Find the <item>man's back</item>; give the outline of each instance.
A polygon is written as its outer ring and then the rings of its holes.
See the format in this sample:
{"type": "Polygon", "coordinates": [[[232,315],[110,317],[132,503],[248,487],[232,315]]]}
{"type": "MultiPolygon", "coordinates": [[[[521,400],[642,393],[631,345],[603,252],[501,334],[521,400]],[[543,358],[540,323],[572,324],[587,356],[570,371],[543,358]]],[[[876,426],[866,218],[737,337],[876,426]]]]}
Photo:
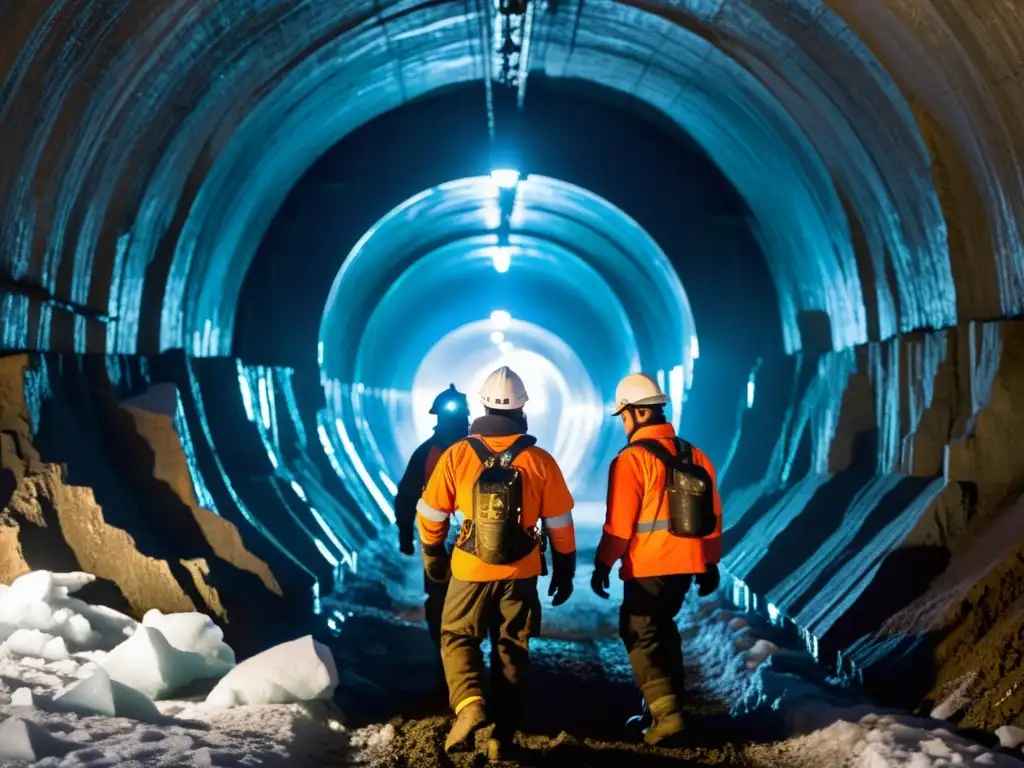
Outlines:
{"type": "MultiPolygon", "coordinates": [[[[534,529],[542,518],[552,520],[566,515],[572,510],[574,502],[558,465],[548,452],[536,446],[531,446],[517,455],[510,466],[520,471],[522,482],[522,525],[525,530],[534,529]]],[[[423,502],[431,508],[442,512],[459,511],[467,521],[473,517],[473,488],[483,468],[476,452],[466,439],[454,444],[443,454],[423,496],[423,502]]],[[[539,547],[517,562],[510,565],[493,565],[482,562],[478,557],[457,547],[452,554],[452,573],[456,578],[466,581],[491,581],[529,578],[541,574],[541,560],[539,547]]],[[[493,436],[470,436],[483,442],[491,452],[498,454],[511,448],[522,434],[493,436]]],[[[437,532],[427,532],[436,537],[437,532]]]]}
{"type": "Polygon", "coordinates": [[[634,434],[629,445],[614,461],[610,473],[608,500],[609,509],[605,532],[619,539],[629,540],[621,571],[622,578],[704,573],[708,563],[718,562],[721,551],[721,502],[718,494],[715,470],[707,456],[695,446],[691,446],[693,463],[703,468],[712,479],[716,520],[716,530],[710,535],[700,539],[684,538],[672,535],[666,527],[655,524],[669,520],[668,503],[664,492],[667,473],[664,463],[637,443],[646,440],[655,440],[673,455],[677,452],[677,439],[673,427],[667,423],[639,428],[634,434]]]}

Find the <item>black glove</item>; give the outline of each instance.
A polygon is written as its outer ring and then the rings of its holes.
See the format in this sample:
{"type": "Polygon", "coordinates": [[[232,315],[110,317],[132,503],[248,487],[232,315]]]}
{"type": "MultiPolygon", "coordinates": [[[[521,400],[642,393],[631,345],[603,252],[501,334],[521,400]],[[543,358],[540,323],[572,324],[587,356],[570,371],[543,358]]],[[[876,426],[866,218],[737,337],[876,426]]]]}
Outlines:
{"type": "Polygon", "coordinates": [[[422,547],[424,566],[427,577],[432,581],[440,584],[448,582],[450,578],[450,555],[444,543],[432,545],[424,544],[422,547]]]}
{"type": "Polygon", "coordinates": [[[415,552],[411,532],[407,533],[403,531],[399,531],[399,548],[401,553],[405,555],[413,555],[415,552]]]}
{"type": "Polygon", "coordinates": [[[720,572],[717,564],[707,564],[707,572],[696,575],[696,580],[699,596],[705,597],[712,594],[718,589],[720,582],[720,572]]]}
{"type": "Polygon", "coordinates": [[[548,595],[553,597],[552,605],[556,607],[565,603],[573,593],[574,588],[573,579],[575,574],[576,552],[565,554],[552,550],[552,575],[548,591],[548,595]]]}
{"type": "Polygon", "coordinates": [[[610,586],[610,574],[611,568],[599,560],[595,561],[594,569],[591,580],[591,589],[597,595],[605,599],[609,599],[609,594],[607,590],[610,586]]]}

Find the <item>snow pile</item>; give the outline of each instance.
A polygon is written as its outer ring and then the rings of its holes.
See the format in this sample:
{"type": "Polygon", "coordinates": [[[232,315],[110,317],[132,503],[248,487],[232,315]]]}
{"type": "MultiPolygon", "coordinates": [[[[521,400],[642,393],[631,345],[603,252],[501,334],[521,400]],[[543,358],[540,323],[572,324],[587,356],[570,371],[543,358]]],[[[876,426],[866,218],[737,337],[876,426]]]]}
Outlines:
{"type": "Polygon", "coordinates": [[[339,681],[337,669],[330,650],[309,636],[279,645],[243,662],[226,675],[208,696],[206,703],[213,706],[230,707],[242,704],[273,704],[328,699],[332,697],[339,681]]]}
{"type": "Polygon", "coordinates": [[[141,624],[110,609],[93,606],[69,596],[95,579],[90,574],[33,572],[0,589],[0,763],[19,761],[51,766],[107,766],[122,763],[175,766],[323,764],[319,756],[347,746],[347,736],[329,699],[338,685],[338,671],[329,649],[306,637],[271,649],[236,666],[234,651],[224,643],[222,631],[206,616],[196,613],[171,614],[149,611],[141,624]],[[170,698],[204,682],[210,700],[176,701],[170,698]]]}
{"type": "Polygon", "coordinates": [[[105,607],[93,606],[69,596],[95,580],[95,576],[85,573],[55,574],[44,571],[35,571],[19,577],[11,586],[0,585],[0,641],[9,653],[56,660],[69,658],[69,650],[112,649],[133,632],[137,621],[105,607]]]}
{"type": "Polygon", "coordinates": [[[143,616],[143,626],[159,630],[173,648],[183,651],[197,653],[209,661],[232,665],[236,662],[234,651],[223,640],[223,631],[208,616],[198,613],[191,613],[167,615],[153,608],[143,616]]]}
{"type": "MultiPolygon", "coordinates": [[[[139,626],[131,637],[108,654],[101,664],[112,680],[131,687],[154,700],[158,700],[180,691],[196,680],[221,677],[230,671],[234,665],[190,651],[174,648],[161,631],[150,626],[139,626]]],[[[167,620],[178,618],[174,615],[162,617],[167,620]]],[[[187,621],[194,614],[182,614],[187,621]]]]}
{"type": "MultiPolygon", "coordinates": [[[[688,652],[698,656],[712,694],[730,703],[734,714],[761,718],[792,736],[786,743],[786,750],[797,754],[809,764],[846,768],[937,768],[941,766],[987,766],[1023,768],[1018,758],[994,752],[953,733],[949,724],[933,719],[924,719],[897,712],[881,712],[870,701],[828,686],[824,672],[806,651],[782,647],[771,641],[781,635],[764,617],[725,610],[720,602],[710,602],[682,618],[688,652]]],[[[999,736],[1006,747],[1015,734],[1008,730],[999,736]]]]}

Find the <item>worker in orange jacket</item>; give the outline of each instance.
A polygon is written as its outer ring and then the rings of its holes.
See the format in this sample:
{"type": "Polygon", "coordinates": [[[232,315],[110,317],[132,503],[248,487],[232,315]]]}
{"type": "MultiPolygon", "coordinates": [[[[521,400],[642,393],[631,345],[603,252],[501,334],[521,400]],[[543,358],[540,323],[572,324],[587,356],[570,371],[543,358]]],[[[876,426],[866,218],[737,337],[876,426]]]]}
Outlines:
{"type": "Polygon", "coordinates": [[[464,517],[456,545],[450,557],[451,579],[444,606],[441,636],[441,651],[452,709],[457,717],[444,746],[450,753],[468,745],[474,733],[493,719],[496,726],[491,747],[509,744],[523,713],[523,689],[529,668],[529,640],[540,631],[541,609],[536,584],[542,568],[538,526],[542,524],[552,546],[552,577],[548,593],[557,607],[572,595],[576,561],[576,548],[572,512],[574,501],[556,461],[527,434],[527,421],[523,409],[529,398],[521,378],[506,366],[490,374],[479,393],[487,414],[472,423],[470,437],[451,446],[441,457],[418,505],[418,523],[427,572],[448,567],[448,554],[444,545],[452,514],[458,509],[464,517]],[[490,634],[492,647],[490,697],[485,689],[481,643],[490,634]]]}
{"type": "MultiPolygon", "coordinates": [[[[398,530],[400,551],[407,555],[414,555],[413,545],[417,503],[443,452],[456,441],[465,438],[469,431],[469,413],[467,397],[452,385],[435,398],[429,413],[438,417],[433,435],[416,449],[409,460],[406,470],[398,486],[394,506],[398,530]]],[[[446,569],[437,569],[432,573],[424,569],[425,612],[429,633],[436,645],[440,645],[441,616],[450,575],[446,569]]]]}
{"type": "Polygon", "coordinates": [[[590,586],[596,594],[607,599],[610,571],[621,560],[620,576],[624,581],[624,595],[620,613],[620,633],[653,723],[644,733],[644,740],[653,746],[681,733],[684,728],[681,700],[684,688],[682,644],[675,619],[694,580],[702,597],[718,589],[722,523],[721,504],[713,465],[701,450],[679,439],[663,413],[668,399],[655,380],[640,373],[625,377],[617,388],[615,414],[620,416],[630,442],[613,461],[610,469],[606,519],[590,586]]]}

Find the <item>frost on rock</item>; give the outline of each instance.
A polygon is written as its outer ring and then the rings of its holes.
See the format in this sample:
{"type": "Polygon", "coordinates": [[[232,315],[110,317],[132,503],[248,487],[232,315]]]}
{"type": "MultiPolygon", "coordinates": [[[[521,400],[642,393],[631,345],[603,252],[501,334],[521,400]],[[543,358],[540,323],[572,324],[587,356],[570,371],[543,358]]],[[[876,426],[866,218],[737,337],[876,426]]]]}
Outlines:
{"type": "Polygon", "coordinates": [[[144,624],[128,639],[108,654],[101,663],[111,679],[129,686],[155,700],[164,698],[197,680],[223,676],[233,666],[229,663],[210,659],[197,653],[175,649],[159,630],[144,624]]]}
{"type": "MultiPolygon", "coordinates": [[[[727,611],[716,611],[717,605],[685,614],[682,620],[692,638],[686,651],[699,658],[709,688],[715,697],[730,703],[733,714],[763,719],[790,737],[785,741],[787,753],[804,765],[858,768],[941,768],[945,766],[993,766],[1005,768],[1022,768],[1018,759],[993,751],[950,732],[942,721],[912,717],[907,713],[883,712],[868,700],[837,689],[828,688],[806,678],[811,659],[800,649],[780,648],[762,636],[773,634],[765,617],[750,613],[740,623],[727,611]]],[[[1012,740],[1011,729],[1001,729],[999,734],[1004,746],[1012,740]]],[[[1017,730],[1024,744],[1024,730],[1017,730]]]]}
{"type": "Polygon", "coordinates": [[[155,608],[145,614],[142,624],[160,631],[172,647],[180,651],[194,652],[213,662],[230,665],[234,665],[236,661],[234,650],[223,641],[223,631],[206,615],[196,612],[187,613],[165,614],[155,608]]]}
{"type": "Polygon", "coordinates": [[[164,721],[163,717],[152,700],[143,693],[112,679],[104,668],[97,668],[91,676],[77,682],[55,698],[53,704],[55,709],[74,713],[85,716],[100,715],[110,717],[119,717],[154,723],[164,721]]]}
{"type": "Polygon", "coordinates": [[[232,707],[240,705],[273,704],[329,699],[334,693],[339,681],[336,665],[330,649],[314,640],[310,635],[300,639],[276,646],[241,663],[225,676],[208,696],[206,704],[217,707],[232,707]]]}
{"type": "Polygon", "coordinates": [[[18,718],[10,718],[0,724],[0,759],[30,762],[36,762],[49,758],[59,758],[80,747],[80,745],[57,738],[32,721],[18,718]]]}
{"type": "MultiPolygon", "coordinates": [[[[45,571],[33,571],[20,577],[9,587],[0,585],[0,640],[9,652],[19,653],[10,646],[12,638],[17,638],[14,643],[38,642],[38,635],[32,635],[33,641],[18,631],[37,632],[54,640],[59,639],[65,648],[65,654],[79,650],[110,650],[133,632],[137,623],[129,617],[104,607],[91,605],[69,596],[96,579],[92,575],[84,573],[57,574],[45,571]]],[[[58,644],[51,645],[51,654],[57,653],[58,644]]]]}

